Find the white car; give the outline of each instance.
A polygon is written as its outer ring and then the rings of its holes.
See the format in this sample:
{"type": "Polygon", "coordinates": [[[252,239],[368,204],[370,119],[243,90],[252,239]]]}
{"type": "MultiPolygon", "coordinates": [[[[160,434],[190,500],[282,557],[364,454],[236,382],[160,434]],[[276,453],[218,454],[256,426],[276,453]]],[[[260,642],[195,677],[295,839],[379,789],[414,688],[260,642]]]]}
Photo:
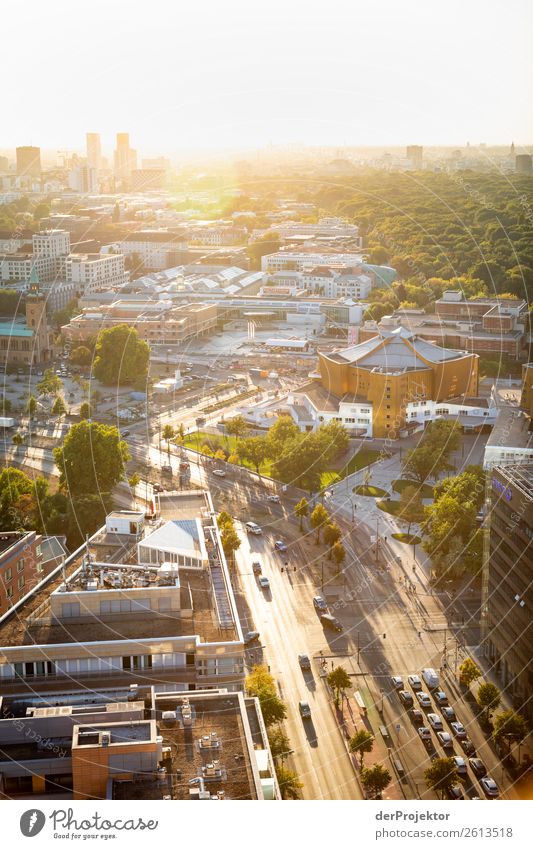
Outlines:
{"type": "Polygon", "coordinates": [[[422,689],[422,681],[418,675],[413,674],[408,676],[408,681],[410,685],[414,691],[418,691],[422,689]]]}
{"type": "Polygon", "coordinates": [[[421,692],[416,692],[416,697],[421,707],[426,709],[431,707],[431,701],[428,694],[421,692]]]}
{"type": "Polygon", "coordinates": [[[497,798],[499,795],[499,791],[498,787],[496,783],[493,779],[487,776],[480,779],[480,784],[486,796],[490,798],[497,798]]]}
{"type": "Polygon", "coordinates": [[[262,530],[256,523],[252,522],[247,522],[245,525],[246,532],[250,534],[257,535],[262,535],[262,530]]]}
{"type": "Polygon", "coordinates": [[[277,495],[269,495],[266,500],[273,503],[280,503],[280,497],[277,495]]]}
{"type": "Polygon", "coordinates": [[[443,726],[442,721],[438,714],[434,713],[427,713],[427,719],[431,726],[435,731],[443,731],[443,726]]]}
{"type": "Polygon", "coordinates": [[[222,469],[214,469],[213,471],[213,475],[215,475],[219,477],[225,477],[226,475],[225,471],[222,469]]]}
{"type": "Polygon", "coordinates": [[[262,589],[266,590],[270,588],[270,583],[268,578],[264,576],[260,576],[258,580],[259,585],[262,589]]]}

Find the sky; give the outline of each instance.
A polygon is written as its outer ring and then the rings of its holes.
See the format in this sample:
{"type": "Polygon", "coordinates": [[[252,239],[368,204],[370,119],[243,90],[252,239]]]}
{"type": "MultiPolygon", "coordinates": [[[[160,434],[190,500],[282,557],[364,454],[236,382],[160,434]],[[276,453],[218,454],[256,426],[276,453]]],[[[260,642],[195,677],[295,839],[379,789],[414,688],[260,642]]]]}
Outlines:
{"type": "Polygon", "coordinates": [[[250,149],[271,143],[352,146],[421,144],[425,145],[508,144],[526,145],[533,142],[533,113],[531,106],[533,7],[528,0],[325,0],[142,0],[2,0],[0,64],[3,82],[1,98],[0,150],[31,143],[46,149],[84,149],[86,131],[101,132],[104,152],[112,152],[116,131],[130,132],[131,145],[147,156],[190,150],[250,149]]]}

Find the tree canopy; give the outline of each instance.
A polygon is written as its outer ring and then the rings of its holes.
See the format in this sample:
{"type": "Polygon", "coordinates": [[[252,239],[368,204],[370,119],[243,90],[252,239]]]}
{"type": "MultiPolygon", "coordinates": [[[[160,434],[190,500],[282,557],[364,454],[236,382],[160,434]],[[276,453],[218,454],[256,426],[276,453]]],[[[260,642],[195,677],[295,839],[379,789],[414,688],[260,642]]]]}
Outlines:
{"type": "Polygon", "coordinates": [[[126,323],[100,331],[97,338],[93,371],[95,377],[105,385],[127,385],[146,378],[148,372],[149,356],[149,347],[147,343],[139,338],[137,330],[126,323]]]}
{"type": "Polygon", "coordinates": [[[124,478],[126,463],[130,458],[126,443],[121,440],[117,427],[83,421],[72,426],[64,440],[63,445],[54,449],[54,457],[60,473],[60,486],[73,496],[98,495],[102,493],[110,493],[118,482],[124,478]]]}
{"type": "Polygon", "coordinates": [[[264,721],[267,726],[280,722],[286,717],[286,707],[279,697],[274,680],[265,665],[255,665],[246,679],[246,689],[249,694],[258,698],[263,716],[264,721]]]}

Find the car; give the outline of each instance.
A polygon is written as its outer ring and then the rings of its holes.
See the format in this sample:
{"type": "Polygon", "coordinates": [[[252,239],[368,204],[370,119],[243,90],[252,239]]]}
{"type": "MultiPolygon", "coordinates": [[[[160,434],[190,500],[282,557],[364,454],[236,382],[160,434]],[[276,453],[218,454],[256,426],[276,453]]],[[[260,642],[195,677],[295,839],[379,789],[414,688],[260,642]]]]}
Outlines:
{"type": "Polygon", "coordinates": [[[459,739],[464,739],[468,736],[465,727],[461,722],[456,721],[449,724],[455,737],[459,739]]]}
{"type": "Polygon", "coordinates": [[[461,747],[467,756],[472,757],[476,755],[475,747],[471,740],[467,738],[459,740],[461,747]]]}
{"type": "Polygon", "coordinates": [[[403,680],[401,676],[392,676],[391,678],[391,682],[395,690],[403,690],[404,688],[403,680]]]}
{"type": "Polygon", "coordinates": [[[408,682],[414,691],[418,691],[422,689],[422,681],[418,675],[408,675],[408,682]]]}
{"type": "Polygon", "coordinates": [[[255,535],[262,535],[262,529],[255,523],[250,521],[245,524],[245,528],[247,533],[255,535]]]}
{"type": "Polygon", "coordinates": [[[453,756],[452,759],[455,765],[456,771],[460,774],[467,774],[467,765],[465,759],[461,756],[453,756]]]}
{"type": "Polygon", "coordinates": [[[413,707],[413,696],[409,691],[405,690],[401,690],[397,692],[400,700],[404,706],[409,707],[413,707]]]}
{"type": "Polygon", "coordinates": [[[311,709],[308,702],[301,700],[299,702],[299,711],[302,719],[307,719],[311,717],[311,709]]]}
{"type": "Polygon", "coordinates": [[[435,731],[443,730],[443,726],[442,721],[438,714],[434,713],[427,713],[427,719],[431,726],[435,731]]]}
{"type": "Polygon", "coordinates": [[[499,795],[499,789],[495,781],[489,776],[486,776],[480,779],[480,784],[485,794],[489,798],[497,798],[499,795]]]}
{"type": "Polygon", "coordinates": [[[121,436],[124,437],[126,437],[130,435],[130,431],[128,430],[124,430],[121,432],[121,436]]]}
{"type": "Polygon", "coordinates": [[[464,800],[463,787],[459,784],[453,784],[447,792],[448,798],[451,800],[464,800]]]}
{"type": "Polygon", "coordinates": [[[262,566],[260,562],[255,560],[252,564],[252,569],[254,574],[259,575],[262,573],[262,566]]]}
{"type": "Polygon", "coordinates": [[[430,698],[428,694],[424,692],[416,692],[416,697],[418,701],[422,708],[426,709],[431,708],[431,702],[430,698]]]}
{"type": "Polygon", "coordinates": [[[313,603],[315,610],[320,611],[327,611],[327,604],[325,600],[322,596],[314,596],[313,599],[313,603]]]}
{"type": "Polygon", "coordinates": [[[152,487],[153,491],[157,493],[161,493],[164,492],[164,488],[161,484],[155,483],[151,485],[153,486],[152,487]]]}
{"type": "Polygon", "coordinates": [[[439,731],[441,732],[437,732],[437,736],[443,748],[448,749],[453,748],[453,741],[451,736],[449,732],[443,731],[439,731]]]}
{"type": "Polygon", "coordinates": [[[471,757],[469,760],[469,764],[472,770],[477,777],[482,777],[486,776],[487,772],[486,768],[483,762],[480,758],[475,757],[471,757]]]}
{"type": "Polygon", "coordinates": [[[265,576],[260,576],[258,580],[259,585],[262,589],[266,590],[270,588],[270,584],[269,579],[265,576]]]}
{"type": "Polygon", "coordinates": [[[330,614],[321,614],[320,619],[321,622],[324,627],[333,630],[337,632],[342,632],[343,628],[339,620],[335,617],[330,614]]]}
{"type": "Polygon", "coordinates": [[[451,722],[456,720],[456,716],[454,708],[450,706],[444,706],[441,711],[442,715],[447,722],[451,722]]]}
{"type": "Polygon", "coordinates": [[[259,639],[260,635],[258,631],[248,631],[244,638],[244,643],[247,644],[254,642],[259,639]]]}
{"type": "Polygon", "coordinates": [[[439,690],[433,693],[433,697],[435,701],[438,706],[448,706],[448,697],[444,691],[439,690]]]}
{"type": "Polygon", "coordinates": [[[217,476],[220,477],[225,477],[226,475],[225,471],[222,469],[214,469],[212,473],[217,476]]]}
{"type": "Polygon", "coordinates": [[[287,545],[281,540],[276,540],[274,544],[275,551],[276,550],[280,552],[286,552],[287,550],[287,545]]]}
{"type": "Polygon", "coordinates": [[[430,740],[431,738],[431,734],[430,729],[424,726],[420,726],[419,728],[418,726],[418,733],[421,739],[424,740],[430,740]]]}
{"type": "Polygon", "coordinates": [[[418,709],[412,708],[414,709],[409,710],[409,716],[411,720],[415,726],[423,726],[425,719],[424,714],[418,709]]]}
{"type": "Polygon", "coordinates": [[[277,495],[269,495],[266,500],[269,502],[276,503],[280,503],[280,497],[277,495]]]}
{"type": "Polygon", "coordinates": [[[302,670],[306,670],[311,669],[311,662],[309,656],[306,654],[299,654],[298,656],[298,660],[300,667],[302,670]]]}

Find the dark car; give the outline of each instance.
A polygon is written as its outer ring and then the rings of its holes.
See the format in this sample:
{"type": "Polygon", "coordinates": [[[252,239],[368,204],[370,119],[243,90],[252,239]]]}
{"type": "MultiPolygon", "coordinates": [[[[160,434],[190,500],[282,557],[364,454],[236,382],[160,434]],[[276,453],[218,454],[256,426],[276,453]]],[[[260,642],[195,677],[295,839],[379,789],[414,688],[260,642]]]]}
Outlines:
{"type": "Polygon", "coordinates": [[[405,690],[399,690],[398,694],[401,701],[406,707],[413,707],[413,699],[412,695],[409,691],[405,690]]]}
{"type": "Polygon", "coordinates": [[[253,573],[257,575],[261,574],[262,572],[262,567],[260,562],[255,560],[252,564],[253,573]]]}
{"type": "Polygon", "coordinates": [[[258,631],[250,631],[245,635],[244,640],[245,644],[248,644],[254,642],[259,639],[260,635],[258,631]]]}
{"type": "Polygon", "coordinates": [[[476,757],[470,757],[469,760],[469,764],[472,770],[477,777],[482,777],[486,776],[487,772],[486,768],[482,760],[476,757]]]}
{"type": "Polygon", "coordinates": [[[286,552],[287,550],[287,546],[282,540],[279,540],[275,541],[274,546],[275,550],[279,551],[280,552],[286,552]]]}
{"type": "Polygon", "coordinates": [[[413,708],[413,709],[409,710],[408,714],[411,720],[415,726],[424,726],[425,718],[423,713],[421,710],[413,708]]]}
{"type": "Polygon", "coordinates": [[[467,738],[459,739],[460,745],[466,755],[470,757],[475,756],[476,752],[475,747],[471,740],[467,738]]]}
{"type": "Polygon", "coordinates": [[[333,630],[337,632],[342,632],[343,628],[339,620],[335,617],[330,614],[322,614],[320,617],[320,621],[324,627],[333,630]]]}
{"type": "Polygon", "coordinates": [[[308,702],[302,700],[299,703],[299,711],[302,719],[307,719],[311,717],[311,709],[308,702]]]}
{"type": "Polygon", "coordinates": [[[301,670],[311,670],[311,662],[309,656],[306,654],[298,654],[298,660],[301,670]]]}

